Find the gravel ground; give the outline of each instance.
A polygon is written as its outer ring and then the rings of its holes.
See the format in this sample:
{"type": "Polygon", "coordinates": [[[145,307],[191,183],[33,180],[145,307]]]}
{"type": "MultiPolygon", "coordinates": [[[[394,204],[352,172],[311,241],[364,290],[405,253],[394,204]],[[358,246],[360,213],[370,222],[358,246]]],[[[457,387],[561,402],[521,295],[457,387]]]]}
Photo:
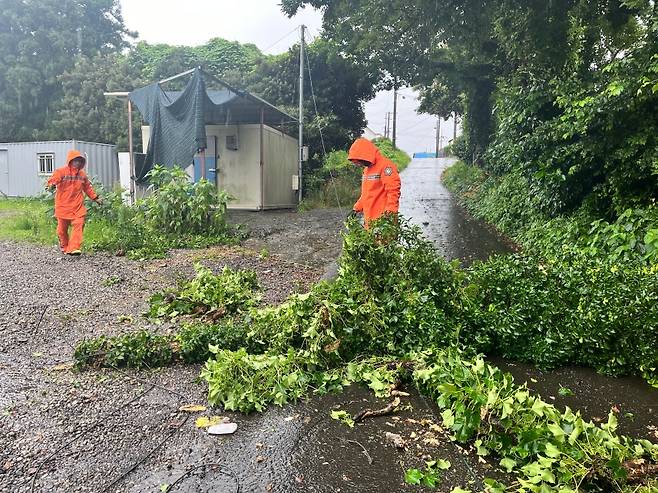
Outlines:
{"type": "MultiPolygon", "coordinates": [[[[143,316],[150,295],[194,274],[193,263],[199,261],[217,271],[227,265],[236,269],[254,269],[263,289],[263,303],[279,303],[294,291],[305,290],[322,275],[321,262],[293,263],[274,253],[262,255],[243,247],[217,247],[204,250],[172,252],[166,259],[140,262],[102,254],[84,255],[78,258],[61,256],[56,248],[0,241],[1,300],[0,328],[0,492],[30,491],[29,480],[36,475],[34,491],[99,491],[139,457],[152,449],[159,439],[182,425],[186,416],[177,411],[182,403],[205,402],[205,386],[196,382],[200,366],[178,366],[150,372],[119,371],[77,372],[70,369],[73,348],[81,339],[101,335],[114,335],[149,326],[143,316]],[[94,429],[61,450],[56,450],[91,425],[94,429]],[[40,464],[52,452],[55,456],[40,468],[40,464]]],[[[184,425],[193,434],[196,430],[189,420],[184,425]]],[[[118,486],[107,491],[122,491],[118,486]]],[[[155,330],[168,330],[161,326],[155,330]]]]}

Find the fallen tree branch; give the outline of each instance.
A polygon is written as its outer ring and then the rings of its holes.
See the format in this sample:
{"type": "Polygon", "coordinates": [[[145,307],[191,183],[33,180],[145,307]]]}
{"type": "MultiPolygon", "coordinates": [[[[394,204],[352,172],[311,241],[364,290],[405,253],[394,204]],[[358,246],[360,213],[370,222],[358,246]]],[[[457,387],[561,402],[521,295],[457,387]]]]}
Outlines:
{"type": "Polygon", "coordinates": [[[381,416],[388,415],[394,412],[401,402],[399,397],[395,397],[395,399],[385,407],[379,410],[375,410],[365,409],[354,415],[353,420],[355,423],[363,421],[366,418],[373,417],[377,417],[381,416]]]}

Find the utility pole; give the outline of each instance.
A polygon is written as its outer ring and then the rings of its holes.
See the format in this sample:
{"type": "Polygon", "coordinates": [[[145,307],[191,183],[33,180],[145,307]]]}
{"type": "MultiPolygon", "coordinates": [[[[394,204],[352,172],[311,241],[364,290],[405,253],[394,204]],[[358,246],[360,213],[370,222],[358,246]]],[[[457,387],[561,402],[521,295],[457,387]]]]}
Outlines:
{"type": "Polygon", "coordinates": [[[436,135],[436,158],[439,158],[440,136],[440,130],[441,118],[439,117],[437,118],[436,135]]]}
{"type": "Polygon", "coordinates": [[[298,154],[298,199],[301,204],[302,198],[302,185],[303,151],[303,106],[304,72],[304,47],[305,43],[304,39],[305,25],[300,25],[300,51],[299,74],[299,115],[298,154]]]}
{"type": "Polygon", "coordinates": [[[456,139],[457,129],[457,115],[456,110],[453,114],[454,121],[453,122],[453,146],[456,139]]]}
{"type": "Polygon", "coordinates": [[[397,80],[394,84],[394,99],[393,112],[392,135],[392,143],[394,148],[396,148],[396,130],[397,108],[397,80]]]}
{"type": "Polygon", "coordinates": [[[385,115],[384,132],[384,137],[387,138],[388,136],[388,126],[389,114],[387,111],[385,115]]]}

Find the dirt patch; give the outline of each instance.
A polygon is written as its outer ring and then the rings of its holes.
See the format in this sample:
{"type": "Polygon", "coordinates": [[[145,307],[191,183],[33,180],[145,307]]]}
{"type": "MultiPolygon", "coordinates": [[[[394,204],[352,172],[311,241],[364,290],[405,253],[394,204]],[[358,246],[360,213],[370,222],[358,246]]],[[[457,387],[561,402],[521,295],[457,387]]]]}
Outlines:
{"type": "Polygon", "coordinates": [[[245,224],[250,236],[245,242],[245,246],[259,252],[263,249],[269,253],[277,254],[286,260],[296,263],[324,269],[340,255],[342,241],[341,232],[344,227],[345,215],[349,210],[341,211],[337,209],[316,209],[307,212],[299,213],[292,211],[270,211],[260,212],[230,211],[229,215],[232,222],[245,224]]]}

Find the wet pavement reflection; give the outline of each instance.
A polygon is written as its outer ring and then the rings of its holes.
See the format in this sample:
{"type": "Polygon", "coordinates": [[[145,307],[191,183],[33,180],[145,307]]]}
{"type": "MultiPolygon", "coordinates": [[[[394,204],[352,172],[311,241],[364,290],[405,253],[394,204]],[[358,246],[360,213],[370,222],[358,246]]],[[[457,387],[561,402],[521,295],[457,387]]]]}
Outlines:
{"type": "Polygon", "coordinates": [[[444,170],[455,162],[455,158],[440,158],[438,159],[414,159],[408,167],[401,173],[402,187],[400,213],[414,224],[420,226],[426,237],[433,241],[441,254],[449,260],[460,259],[466,265],[477,259],[484,260],[493,254],[510,252],[510,246],[485,224],[471,217],[459,206],[450,193],[441,182],[441,175],[444,170]]]}

